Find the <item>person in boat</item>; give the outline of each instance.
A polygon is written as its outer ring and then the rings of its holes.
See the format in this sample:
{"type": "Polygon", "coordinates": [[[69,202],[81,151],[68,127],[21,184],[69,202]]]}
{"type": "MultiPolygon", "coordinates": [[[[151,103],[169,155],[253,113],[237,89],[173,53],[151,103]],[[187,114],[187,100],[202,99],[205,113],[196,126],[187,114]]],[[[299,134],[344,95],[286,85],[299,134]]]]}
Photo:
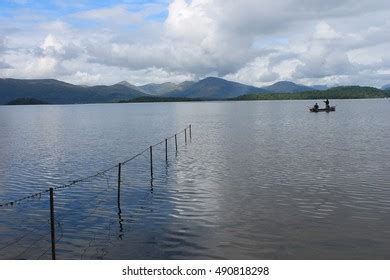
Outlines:
{"type": "Polygon", "coordinates": [[[313,108],[316,112],[319,108],[319,107],[318,103],[315,103],[315,106],[314,104],[313,108]]]}
{"type": "Polygon", "coordinates": [[[329,110],[330,108],[329,104],[329,100],[327,98],[325,102],[324,100],[324,102],[326,106],[326,110],[329,110]]]}

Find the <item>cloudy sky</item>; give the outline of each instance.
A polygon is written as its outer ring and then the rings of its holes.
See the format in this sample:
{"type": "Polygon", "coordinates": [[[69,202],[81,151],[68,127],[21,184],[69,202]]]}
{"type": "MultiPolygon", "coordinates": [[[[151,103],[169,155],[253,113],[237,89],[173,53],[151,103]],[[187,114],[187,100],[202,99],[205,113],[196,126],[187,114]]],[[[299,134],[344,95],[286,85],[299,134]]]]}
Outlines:
{"type": "Polygon", "coordinates": [[[25,78],[54,78],[77,84],[111,84],[124,80],[137,85],[153,82],[179,82],[213,76],[258,86],[267,85],[280,80],[287,80],[310,85],[324,84],[333,85],[344,85],[353,84],[379,86],[390,83],[390,0],[169,0],[130,0],[126,1],[62,0],[43,1],[21,0],[0,0],[0,77],[25,78]]]}

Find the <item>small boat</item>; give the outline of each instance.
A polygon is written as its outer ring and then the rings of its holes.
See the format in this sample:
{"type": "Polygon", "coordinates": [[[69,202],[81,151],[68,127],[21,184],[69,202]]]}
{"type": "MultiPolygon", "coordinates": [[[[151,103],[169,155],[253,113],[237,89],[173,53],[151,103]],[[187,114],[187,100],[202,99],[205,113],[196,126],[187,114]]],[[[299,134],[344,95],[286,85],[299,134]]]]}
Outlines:
{"type": "Polygon", "coordinates": [[[335,111],[336,109],[336,107],[334,106],[332,106],[328,108],[322,108],[316,109],[314,108],[310,108],[310,112],[328,112],[335,111]]]}

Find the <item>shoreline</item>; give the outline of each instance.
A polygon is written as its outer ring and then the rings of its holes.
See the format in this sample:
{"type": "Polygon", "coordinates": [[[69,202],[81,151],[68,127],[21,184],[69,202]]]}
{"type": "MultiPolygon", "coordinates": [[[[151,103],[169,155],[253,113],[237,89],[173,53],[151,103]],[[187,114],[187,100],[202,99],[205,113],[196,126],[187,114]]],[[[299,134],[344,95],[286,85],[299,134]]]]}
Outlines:
{"type": "Polygon", "coordinates": [[[154,103],[188,103],[211,102],[239,102],[248,101],[246,102],[255,101],[305,101],[303,100],[311,101],[327,99],[334,100],[370,100],[370,99],[374,100],[383,99],[385,100],[390,98],[390,97],[376,97],[354,98],[332,98],[322,97],[324,98],[318,97],[320,98],[304,98],[270,99],[265,98],[263,99],[247,99],[239,98],[241,99],[236,98],[230,99],[199,99],[177,100],[133,100],[113,102],[104,102],[82,103],[57,103],[35,104],[0,104],[0,106],[7,106],[11,107],[24,106],[36,106],[59,105],[87,105],[108,104],[131,104],[154,103]]]}

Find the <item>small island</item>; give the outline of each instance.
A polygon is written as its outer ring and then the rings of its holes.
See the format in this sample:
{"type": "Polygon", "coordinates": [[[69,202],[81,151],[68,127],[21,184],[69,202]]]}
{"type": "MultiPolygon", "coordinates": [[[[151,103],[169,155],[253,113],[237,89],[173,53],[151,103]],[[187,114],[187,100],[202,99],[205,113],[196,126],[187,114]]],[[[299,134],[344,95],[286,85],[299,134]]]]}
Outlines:
{"type": "Polygon", "coordinates": [[[7,103],[7,105],[46,105],[50,103],[37,99],[33,98],[17,98],[7,103]]]}

